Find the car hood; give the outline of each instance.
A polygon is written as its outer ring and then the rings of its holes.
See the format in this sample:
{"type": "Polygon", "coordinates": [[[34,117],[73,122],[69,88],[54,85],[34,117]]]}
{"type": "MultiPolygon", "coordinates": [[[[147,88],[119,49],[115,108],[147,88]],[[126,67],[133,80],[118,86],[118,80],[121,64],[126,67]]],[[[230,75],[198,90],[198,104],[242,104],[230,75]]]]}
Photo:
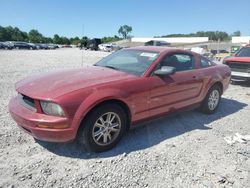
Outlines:
{"type": "Polygon", "coordinates": [[[85,88],[90,87],[94,87],[100,84],[108,83],[109,82],[127,79],[136,77],[133,75],[127,74],[127,73],[114,70],[108,68],[93,66],[88,66],[88,67],[76,69],[65,70],[47,73],[29,77],[16,83],[16,88],[17,92],[18,92],[33,98],[40,99],[51,100],[55,98],[74,91],[85,88]]]}
{"type": "Polygon", "coordinates": [[[230,58],[226,58],[225,61],[228,62],[248,62],[249,64],[250,60],[250,57],[228,57],[230,58]]]}

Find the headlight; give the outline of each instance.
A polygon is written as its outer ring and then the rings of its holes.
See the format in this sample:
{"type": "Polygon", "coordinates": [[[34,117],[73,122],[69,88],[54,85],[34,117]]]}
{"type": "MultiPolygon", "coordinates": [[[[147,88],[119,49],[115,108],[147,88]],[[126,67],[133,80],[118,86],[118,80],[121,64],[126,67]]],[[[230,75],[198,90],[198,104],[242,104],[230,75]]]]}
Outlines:
{"type": "Polygon", "coordinates": [[[65,114],[62,108],[57,104],[51,102],[41,101],[40,102],[41,106],[44,113],[48,115],[61,116],[65,116],[65,114]]]}

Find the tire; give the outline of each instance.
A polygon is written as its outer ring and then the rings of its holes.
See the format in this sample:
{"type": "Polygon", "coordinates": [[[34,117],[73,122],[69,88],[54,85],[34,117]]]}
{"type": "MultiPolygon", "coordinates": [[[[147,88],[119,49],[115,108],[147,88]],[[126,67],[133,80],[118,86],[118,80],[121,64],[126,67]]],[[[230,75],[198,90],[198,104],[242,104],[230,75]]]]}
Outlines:
{"type": "Polygon", "coordinates": [[[201,108],[200,106],[200,111],[206,114],[213,114],[217,109],[219,105],[221,99],[221,95],[222,93],[221,88],[217,85],[215,85],[211,87],[208,92],[205,98],[202,103],[201,108]]]}
{"type": "Polygon", "coordinates": [[[99,152],[106,151],[114,147],[120,140],[125,133],[127,120],[126,115],[122,107],[118,105],[114,104],[105,104],[94,109],[86,118],[83,122],[78,131],[78,141],[84,146],[86,150],[95,152],[99,152]],[[112,121],[108,121],[108,119],[111,120],[112,121]]]}

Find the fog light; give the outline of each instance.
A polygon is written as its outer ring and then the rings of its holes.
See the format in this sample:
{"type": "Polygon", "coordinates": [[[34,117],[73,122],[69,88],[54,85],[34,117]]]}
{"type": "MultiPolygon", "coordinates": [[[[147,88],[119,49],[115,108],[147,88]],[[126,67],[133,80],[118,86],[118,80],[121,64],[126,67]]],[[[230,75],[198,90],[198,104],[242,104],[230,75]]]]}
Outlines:
{"type": "Polygon", "coordinates": [[[63,129],[68,128],[68,125],[67,124],[63,125],[52,125],[38,124],[37,127],[42,128],[55,129],[63,129]]]}

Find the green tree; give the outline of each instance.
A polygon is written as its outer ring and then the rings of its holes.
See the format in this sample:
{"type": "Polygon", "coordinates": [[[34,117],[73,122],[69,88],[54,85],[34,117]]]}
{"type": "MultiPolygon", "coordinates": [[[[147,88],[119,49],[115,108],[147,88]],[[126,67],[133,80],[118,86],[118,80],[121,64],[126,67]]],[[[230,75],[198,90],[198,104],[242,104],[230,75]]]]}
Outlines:
{"type": "Polygon", "coordinates": [[[53,43],[58,44],[62,44],[62,41],[59,35],[57,34],[55,34],[53,38],[53,43]]]}
{"type": "Polygon", "coordinates": [[[70,44],[70,40],[66,37],[61,37],[61,44],[65,44],[69,45],[70,44]]]}
{"type": "Polygon", "coordinates": [[[121,40],[121,38],[120,38],[116,35],[112,36],[114,37],[104,37],[101,39],[102,43],[109,43],[121,40]]]}
{"type": "Polygon", "coordinates": [[[81,42],[87,42],[89,40],[87,36],[83,36],[81,40],[81,42]]]}
{"type": "Polygon", "coordinates": [[[0,26],[0,41],[10,41],[11,39],[11,33],[7,31],[8,30],[4,27],[0,26]]]}
{"type": "Polygon", "coordinates": [[[40,43],[44,41],[44,38],[42,34],[38,32],[38,30],[33,29],[31,30],[30,31],[28,35],[29,39],[29,42],[36,43],[40,43]]]}
{"type": "Polygon", "coordinates": [[[6,27],[1,27],[0,25],[0,40],[3,41],[28,41],[28,37],[27,33],[20,30],[16,27],[14,28],[10,26],[6,27]]]}
{"type": "Polygon", "coordinates": [[[233,32],[232,36],[241,36],[241,32],[239,30],[234,32],[233,32]]]}
{"type": "Polygon", "coordinates": [[[119,34],[123,36],[124,39],[127,39],[128,37],[128,35],[131,31],[132,33],[132,27],[127,25],[123,25],[122,27],[121,25],[118,31],[119,34]]]}
{"type": "Polygon", "coordinates": [[[204,37],[205,36],[205,32],[203,31],[199,31],[196,33],[197,37],[204,37]]]}
{"type": "Polygon", "coordinates": [[[199,31],[195,33],[185,34],[174,34],[162,36],[163,37],[208,37],[210,41],[211,40],[216,41],[220,40],[221,41],[228,40],[229,38],[229,37],[228,33],[221,31],[205,31],[207,32],[201,31],[199,31]]]}
{"type": "Polygon", "coordinates": [[[80,43],[80,38],[78,37],[73,37],[75,38],[71,38],[69,39],[71,44],[72,44],[76,45],[80,43]]]}
{"type": "Polygon", "coordinates": [[[53,43],[53,39],[49,37],[43,37],[43,41],[41,42],[46,43],[53,43]]]}

